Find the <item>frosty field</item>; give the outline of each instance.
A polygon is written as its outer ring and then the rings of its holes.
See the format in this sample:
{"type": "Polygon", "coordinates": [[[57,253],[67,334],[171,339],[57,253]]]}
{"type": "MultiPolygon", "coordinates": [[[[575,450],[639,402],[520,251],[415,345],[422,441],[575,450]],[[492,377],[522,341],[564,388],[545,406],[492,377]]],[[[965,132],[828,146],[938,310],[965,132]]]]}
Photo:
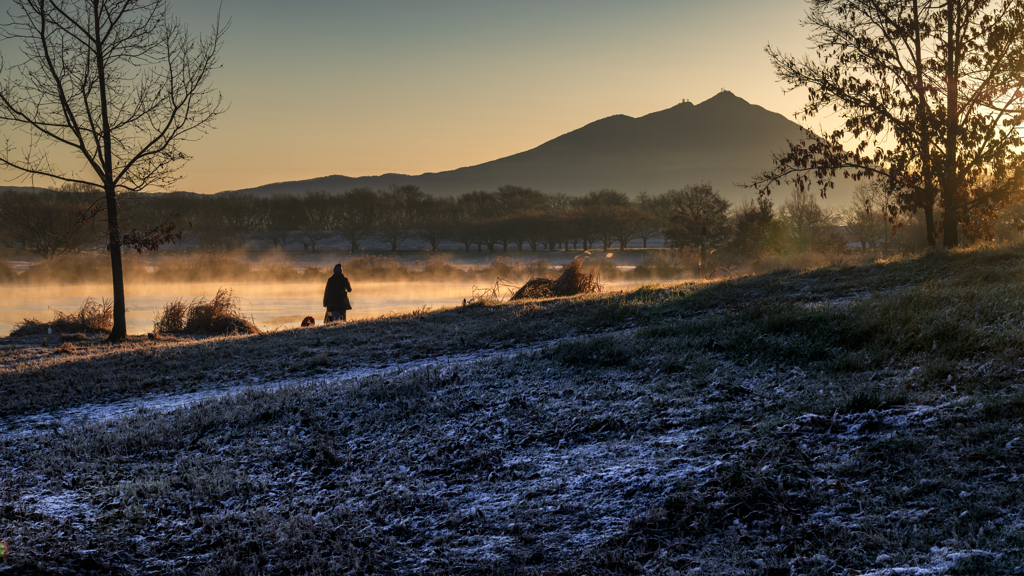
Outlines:
{"type": "Polygon", "coordinates": [[[4,573],[217,574],[371,573],[376,574],[1018,574],[1024,564],[1024,390],[1021,386],[1024,252],[1013,248],[935,253],[866,265],[783,271],[710,283],[695,282],[568,299],[476,305],[245,337],[147,340],[111,347],[91,338],[69,337],[46,348],[5,338],[0,348],[0,537],[10,549],[0,566],[4,573]]]}

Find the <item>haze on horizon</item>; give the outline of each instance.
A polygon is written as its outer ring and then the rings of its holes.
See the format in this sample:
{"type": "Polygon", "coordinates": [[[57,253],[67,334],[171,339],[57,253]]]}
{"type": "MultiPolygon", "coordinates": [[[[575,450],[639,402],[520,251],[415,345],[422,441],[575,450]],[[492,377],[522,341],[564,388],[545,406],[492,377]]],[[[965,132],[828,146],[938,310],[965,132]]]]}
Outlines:
{"type": "MultiPolygon", "coordinates": [[[[799,23],[807,4],[802,0],[765,3],[754,0],[697,1],[639,0],[627,4],[612,0],[524,0],[513,2],[458,0],[302,0],[285,4],[276,0],[223,0],[221,18],[231,20],[220,68],[212,79],[231,107],[208,134],[183,149],[194,158],[183,168],[177,189],[208,193],[332,175],[365,176],[389,173],[418,174],[469,166],[521,152],[598,119],[617,114],[640,116],[665,109],[687,99],[699,104],[725,88],[748,101],[789,117],[805,102],[803,93],[784,94],[762,49],[767,43],[801,54],[807,43],[799,23]]],[[[217,17],[217,4],[206,0],[171,0],[174,11],[196,32],[205,33],[217,17]]],[[[6,184],[28,185],[9,170],[2,174],[6,184]]],[[[11,0],[0,0],[1,13],[10,8],[11,0]]]]}

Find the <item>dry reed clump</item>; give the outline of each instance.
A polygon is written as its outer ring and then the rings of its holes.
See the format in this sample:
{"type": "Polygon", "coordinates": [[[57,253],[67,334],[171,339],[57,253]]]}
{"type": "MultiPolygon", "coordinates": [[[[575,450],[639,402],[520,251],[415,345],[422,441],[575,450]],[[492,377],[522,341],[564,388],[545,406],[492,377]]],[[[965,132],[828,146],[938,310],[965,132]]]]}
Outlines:
{"type": "Polygon", "coordinates": [[[107,332],[111,330],[113,322],[112,303],[104,298],[99,302],[89,297],[78,311],[67,313],[54,310],[54,320],[48,324],[35,319],[26,319],[15,325],[10,336],[25,336],[43,334],[53,331],[59,333],[86,333],[107,332]]]}
{"type": "Polygon", "coordinates": [[[201,298],[187,303],[181,299],[168,303],[154,322],[154,330],[159,333],[168,334],[249,334],[258,333],[259,329],[242,315],[231,290],[221,288],[211,300],[201,298]]]}
{"type": "Polygon", "coordinates": [[[99,301],[89,298],[77,312],[67,313],[55,311],[55,318],[51,325],[57,332],[109,332],[113,324],[112,302],[106,299],[99,301]]]}
{"type": "Polygon", "coordinates": [[[556,280],[540,277],[531,279],[510,298],[511,301],[529,299],[561,297],[600,292],[601,287],[593,271],[585,272],[581,269],[584,263],[584,259],[576,258],[564,267],[562,274],[556,280]]]}

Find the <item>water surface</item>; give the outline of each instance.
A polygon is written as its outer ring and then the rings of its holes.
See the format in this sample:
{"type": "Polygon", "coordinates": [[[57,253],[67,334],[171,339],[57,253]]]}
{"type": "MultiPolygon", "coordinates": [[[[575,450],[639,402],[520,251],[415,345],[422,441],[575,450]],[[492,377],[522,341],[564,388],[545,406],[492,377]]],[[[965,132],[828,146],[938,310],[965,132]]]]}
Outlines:
{"type": "MultiPolygon", "coordinates": [[[[318,325],[322,322],[325,310],[322,306],[324,283],[293,283],[223,282],[216,283],[137,284],[125,286],[128,334],[141,334],[152,332],[155,319],[168,303],[180,298],[189,301],[201,298],[211,299],[221,287],[232,289],[241,313],[263,330],[297,327],[305,316],[312,316],[318,325]]],[[[480,293],[478,289],[494,287],[472,283],[450,282],[353,282],[353,292],[349,295],[354,309],[347,314],[350,320],[371,319],[390,314],[453,307],[480,293]]],[[[0,336],[7,336],[16,324],[27,318],[48,322],[54,319],[54,311],[71,312],[78,310],[87,298],[111,300],[111,287],[107,284],[78,284],[50,286],[4,286],[0,300],[0,336]]],[[[631,283],[605,284],[605,289],[620,289],[635,285],[631,283]]],[[[507,298],[509,289],[504,287],[501,296],[507,298]]]]}

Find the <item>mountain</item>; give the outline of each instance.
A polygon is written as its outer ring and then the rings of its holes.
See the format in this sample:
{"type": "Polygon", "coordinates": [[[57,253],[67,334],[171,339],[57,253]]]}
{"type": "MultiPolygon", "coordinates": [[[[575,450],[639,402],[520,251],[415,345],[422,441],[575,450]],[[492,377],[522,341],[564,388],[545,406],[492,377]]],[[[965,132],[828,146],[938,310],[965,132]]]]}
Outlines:
{"type": "MultiPolygon", "coordinates": [[[[548,193],[562,192],[571,195],[581,195],[593,190],[612,188],[628,193],[647,191],[654,194],[704,181],[710,182],[728,199],[737,203],[754,196],[754,191],[739,186],[761,171],[772,167],[772,153],[785,147],[787,141],[801,138],[800,126],[781,115],[751,104],[727,91],[723,92],[697,105],[687,102],[637,118],[619,114],[596,121],[524,152],[482,164],[444,172],[415,175],[390,174],[362,177],[330,176],[301,181],[278,183],[242,190],[256,195],[301,194],[311,190],[342,191],[358,187],[385,188],[391,185],[414,184],[433,195],[456,195],[476,190],[493,190],[502,185],[511,184],[536,188],[548,193]]],[[[830,195],[829,205],[845,203],[849,193],[830,195]]],[[[780,189],[775,203],[780,203],[788,191],[780,189]]]]}

